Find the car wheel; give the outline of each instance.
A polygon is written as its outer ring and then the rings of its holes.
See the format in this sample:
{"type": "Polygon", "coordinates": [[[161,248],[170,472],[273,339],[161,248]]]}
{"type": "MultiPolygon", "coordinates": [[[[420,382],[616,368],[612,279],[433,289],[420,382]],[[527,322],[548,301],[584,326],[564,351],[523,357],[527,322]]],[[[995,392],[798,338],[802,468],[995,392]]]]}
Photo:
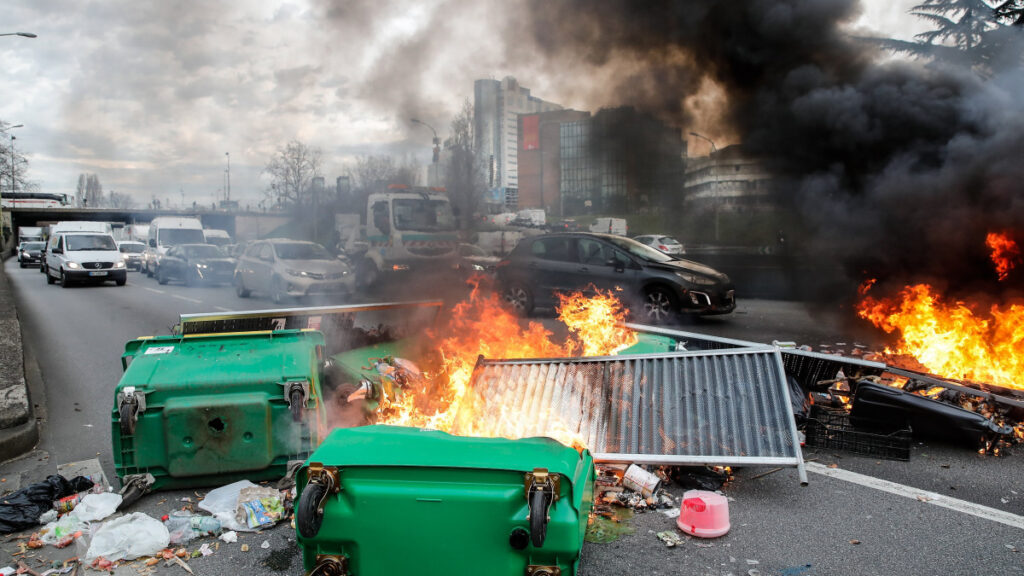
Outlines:
{"type": "Polygon", "coordinates": [[[236,275],[235,283],[236,293],[238,297],[243,298],[248,298],[250,295],[250,290],[246,289],[244,285],[244,282],[241,275],[236,275]]]}
{"type": "Polygon", "coordinates": [[[282,284],[281,280],[278,278],[272,282],[271,297],[272,301],[276,304],[281,304],[285,300],[286,296],[282,284]]]}
{"type": "Polygon", "coordinates": [[[118,279],[115,281],[117,286],[125,286],[127,281],[127,278],[122,278],[124,279],[118,279]]]}
{"type": "Polygon", "coordinates": [[[185,274],[185,278],[184,281],[187,286],[191,287],[196,285],[198,280],[198,271],[192,270],[185,274]]]}
{"type": "Polygon", "coordinates": [[[42,273],[46,273],[46,268],[45,263],[41,262],[39,268],[40,272],[42,273]]]}
{"type": "Polygon", "coordinates": [[[19,267],[23,269],[26,267],[26,264],[22,261],[19,260],[19,267]]]}
{"type": "Polygon", "coordinates": [[[508,306],[512,308],[515,313],[523,316],[527,316],[532,312],[534,305],[533,295],[525,285],[516,283],[512,284],[505,288],[502,294],[503,299],[508,306]]]}
{"type": "Polygon", "coordinates": [[[662,324],[669,320],[676,313],[677,307],[676,297],[667,289],[663,287],[654,287],[647,290],[644,295],[643,304],[643,315],[646,322],[653,324],[662,324]]]}
{"type": "Polygon", "coordinates": [[[48,268],[45,270],[47,282],[50,286],[51,285],[55,283],[55,280],[53,276],[49,274],[48,268]]]}
{"type": "Polygon", "coordinates": [[[168,279],[163,269],[157,269],[155,273],[157,280],[159,284],[164,285],[168,283],[168,279]]]}
{"type": "Polygon", "coordinates": [[[62,269],[60,272],[60,284],[62,288],[67,288],[72,284],[62,269]]]}

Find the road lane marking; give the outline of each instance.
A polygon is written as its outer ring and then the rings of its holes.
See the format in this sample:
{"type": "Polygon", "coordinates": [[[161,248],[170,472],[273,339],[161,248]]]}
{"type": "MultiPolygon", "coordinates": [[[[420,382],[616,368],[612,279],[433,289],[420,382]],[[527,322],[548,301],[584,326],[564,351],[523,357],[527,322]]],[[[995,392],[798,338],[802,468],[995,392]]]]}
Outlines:
{"type": "Polygon", "coordinates": [[[152,288],[143,286],[142,288],[149,291],[160,294],[164,294],[166,292],[165,291],[152,288]]]}
{"type": "Polygon", "coordinates": [[[231,309],[219,306],[214,306],[214,310],[215,309],[219,311],[223,311],[227,312],[231,311],[231,309]]]}
{"type": "Polygon", "coordinates": [[[200,304],[203,302],[200,300],[194,299],[174,294],[172,297],[178,299],[194,303],[200,304]]]}
{"type": "Polygon", "coordinates": [[[1024,517],[1001,510],[946,496],[936,493],[837,468],[830,468],[819,463],[808,462],[804,464],[807,471],[846,481],[892,494],[912,499],[1003,524],[1020,529],[1024,529],[1024,517]]]}

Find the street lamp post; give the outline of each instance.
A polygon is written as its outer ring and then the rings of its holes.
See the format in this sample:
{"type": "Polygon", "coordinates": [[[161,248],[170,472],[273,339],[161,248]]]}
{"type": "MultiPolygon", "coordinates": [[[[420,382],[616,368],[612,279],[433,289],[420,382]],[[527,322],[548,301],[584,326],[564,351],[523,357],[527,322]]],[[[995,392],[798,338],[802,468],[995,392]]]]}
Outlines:
{"type": "Polygon", "coordinates": [[[440,150],[439,146],[440,142],[435,129],[428,124],[416,118],[410,118],[410,122],[422,125],[430,129],[433,135],[433,160],[432,158],[433,176],[434,184],[437,184],[439,156],[440,150]]]}
{"type": "Polygon", "coordinates": [[[15,32],[13,33],[0,33],[0,36],[19,36],[29,38],[35,38],[38,36],[34,33],[22,32],[15,32]]]}
{"type": "Polygon", "coordinates": [[[227,205],[230,205],[230,152],[225,152],[227,162],[226,177],[226,197],[227,205]]]}

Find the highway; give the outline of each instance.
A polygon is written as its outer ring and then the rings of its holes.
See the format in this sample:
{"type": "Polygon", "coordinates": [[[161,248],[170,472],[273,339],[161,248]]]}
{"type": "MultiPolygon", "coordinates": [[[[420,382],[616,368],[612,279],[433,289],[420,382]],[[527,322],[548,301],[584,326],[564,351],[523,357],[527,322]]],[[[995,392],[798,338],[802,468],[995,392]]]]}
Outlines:
{"type": "MultiPolygon", "coordinates": [[[[652,511],[634,518],[635,533],[610,544],[587,544],[584,548],[583,575],[743,574],[914,574],[973,575],[1024,574],[1024,452],[1001,458],[983,457],[963,448],[915,442],[910,462],[894,462],[827,451],[805,450],[805,459],[811,460],[810,486],[800,488],[795,471],[787,469],[763,476],[764,469],[742,469],[724,490],[730,498],[732,532],[717,540],[686,539],[677,548],[666,548],[654,535],[675,525],[671,519],[652,511]]],[[[160,284],[138,273],[130,273],[128,285],[78,286],[66,289],[48,284],[36,269],[20,269],[12,258],[5,269],[15,294],[28,354],[38,359],[42,388],[32,391],[41,423],[41,441],[36,450],[23,458],[0,465],[0,474],[23,485],[54,473],[58,464],[98,457],[110,479],[114,477],[109,428],[113,391],[121,375],[120,357],[125,342],[139,336],[169,333],[179,314],[273,308],[272,302],[260,296],[239,299],[231,287],[190,287],[160,284]]],[[[872,347],[871,334],[849,322],[845,310],[809,310],[799,303],[741,299],[734,315],[682,323],[682,329],[758,341],[786,340],[813,345],[860,342],[872,347]]],[[[213,556],[189,560],[196,574],[303,574],[292,528],[284,524],[260,534],[243,536],[238,544],[223,544],[213,556]],[[240,551],[241,542],[249,545],[249,552],[240,551]]],[[[184,505],[181,498],[197,498],[192,492],[172,491],[147,496],[134,508],[158,517],[184,505]]],[[[0,545],[0,567],[13,564],[12,543],[0,545]]],[[[46,547],[41,553],[52,560],[73,556],[74,547],[61,551],[46,547]]],[[[181,568],[159,565],[157,574],[182,574],[181,568]]],[[[536,319],[555,329],[551,314],[542,314],[536,319]]]]}

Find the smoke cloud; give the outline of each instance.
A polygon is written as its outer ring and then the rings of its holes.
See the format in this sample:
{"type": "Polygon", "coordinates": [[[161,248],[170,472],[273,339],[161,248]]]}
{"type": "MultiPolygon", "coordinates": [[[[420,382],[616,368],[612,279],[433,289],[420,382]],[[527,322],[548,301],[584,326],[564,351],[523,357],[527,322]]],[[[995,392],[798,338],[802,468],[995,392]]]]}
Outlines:
{"type": "Polygon", "coordinates": [[[633,70],[605,87],[631,104],[686,127],[701,120],[688,103],[698,87],[709,82],[723,89],[724,99],[717,133],[735,134],[752,153],[762,155],[787,183],[787,196],[805,217],[806,231],[789,231],[802,259],[841,263],[854,285],[868,275],[884,278],[949,279],[966,288],[973,280],[994,281],[984,242],[988,230],[1011,230],[1024,242],[1024,203],[1021,199],[1024,161],[1024,99],[1019,98],[1024,78],[1020,65],[983,79],[973,71],[899,60],[882,63],[877,47],[846,35],[842,25],[858,16],[859,4],[851,0],[748,0],[736,2],[690,1],[637,3],[626,0],[547,2],[530,2],[532,39],[549,59],[560,62],[579,60],[598,67],[631,60],[633,70]]]}

